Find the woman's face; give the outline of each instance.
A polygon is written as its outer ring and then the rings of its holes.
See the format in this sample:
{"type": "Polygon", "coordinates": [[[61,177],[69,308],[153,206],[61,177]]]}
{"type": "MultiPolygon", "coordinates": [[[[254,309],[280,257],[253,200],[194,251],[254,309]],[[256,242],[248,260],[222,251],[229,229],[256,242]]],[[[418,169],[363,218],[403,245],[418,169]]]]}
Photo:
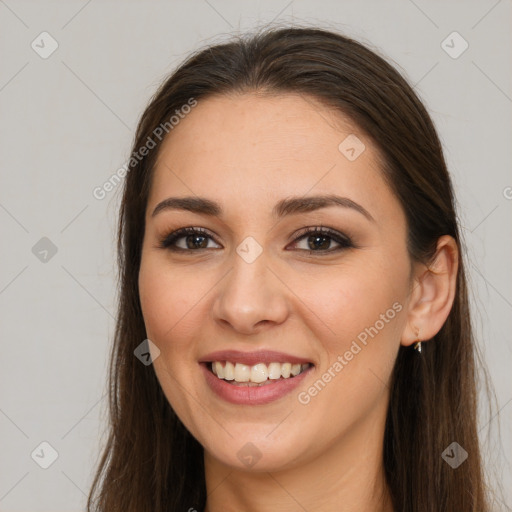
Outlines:
{"type": "Polygon", "coordinates": [[[310,98],[297,95],[268,96],[246,95],[203,99],[173,130],[161,148],[149,196],[139,282],[141,303],[148,337],[161,351],[153,366],[165,395],[185,426],[205,448],[208,460],[256,471],[283,469],[314,461],[320,455],[361,459],[361,446],[381,446],[388,399],[388,384],[405,325],[411,264],[406,248],[406,222],[400,204],[382,178],[374,145],[356,126],[310,98]],[[201,232],[181,233],[173,240],[169,235],[183,228],[193,228],[201,232]],[[315,200],[316,196],[340,197],[337,203],[315,200]],[[170,199],[190,199],[181,203],[163,202],[170,199]]]}

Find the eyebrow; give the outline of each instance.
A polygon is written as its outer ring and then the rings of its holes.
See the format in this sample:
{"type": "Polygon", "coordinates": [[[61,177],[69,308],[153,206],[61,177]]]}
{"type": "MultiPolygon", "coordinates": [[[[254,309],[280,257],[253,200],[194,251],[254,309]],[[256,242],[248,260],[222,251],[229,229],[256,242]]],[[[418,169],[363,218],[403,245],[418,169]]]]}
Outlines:
{"type": "MultiPolygon", "coordinates": [[[[373,223],[375,220],[369,212],[361,205],[348,198],[330,194],[332,195],[302,196],[292,197],[281,200],[274,207],[272,211],[273,216],[279,218],[294,214],[305,213],[332,206],[336,206],[353,209],[361,214],[373,223]]],[[[195,196],[187,196],[183,197],[170,197],[160,202],[153,211],[152,218],[162,211],[171,210],[183,210],[205,215],[209,216],[222,217],[223,213],[222,207],[216,202],[209,199],[195,196]]]]}

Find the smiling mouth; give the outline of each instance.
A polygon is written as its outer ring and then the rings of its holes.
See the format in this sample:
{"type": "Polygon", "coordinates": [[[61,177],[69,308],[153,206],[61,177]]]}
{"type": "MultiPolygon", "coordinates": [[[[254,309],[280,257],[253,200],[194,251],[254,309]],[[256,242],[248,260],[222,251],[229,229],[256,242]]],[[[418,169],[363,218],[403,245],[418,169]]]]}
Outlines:
{"type": "Polygon", "coordinates": [[[223,380],[235,386],[243,386],[250,387],[267,385],[277,381],[290,380],[308,370],[313,366],[311,363],[299,364],[273,362],[268,364],[260,363],[252,366],[239,363],[233,363],[229,361],[214,361],[207,364],[207,367],[219,380],[223,380]]]}

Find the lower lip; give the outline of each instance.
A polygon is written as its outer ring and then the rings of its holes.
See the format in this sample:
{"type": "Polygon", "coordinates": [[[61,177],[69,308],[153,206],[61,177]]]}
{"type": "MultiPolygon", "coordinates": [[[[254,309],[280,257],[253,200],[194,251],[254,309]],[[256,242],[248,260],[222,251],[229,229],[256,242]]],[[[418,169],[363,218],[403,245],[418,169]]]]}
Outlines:
{"type": "Polygon", "coordinates": [[[230,384],[227,380],[220,379],[209,370],[206,364],[202,363],[200,365],[210,388],[221,398],[228,402],[239,405],[261,405],[269,403],[279,399],[292,392],[296,387],[300,385],[312,367],[309,368],[293,378],[278,380],[272,383],[261,386],[237,386],[230,384]]]}

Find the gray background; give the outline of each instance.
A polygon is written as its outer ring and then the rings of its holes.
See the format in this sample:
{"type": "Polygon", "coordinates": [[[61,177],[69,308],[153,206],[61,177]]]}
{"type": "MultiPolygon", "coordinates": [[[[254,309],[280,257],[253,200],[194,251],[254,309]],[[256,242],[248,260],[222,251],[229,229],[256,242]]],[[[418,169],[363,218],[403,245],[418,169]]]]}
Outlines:
{"type": "MultiPolygon", "coordinates": [[[[511,154],[511,1],[444,2],[408,1],[257,1],[239,2],[223,0],[120,2],[94,0],[61,2],[0,0],[0,156],[1,168],[0,213],[2,257],[0,268],[1,357],[0,369],[0,511],[57,511],[82,510],[95,466],[104,425],[107,355],[114,328],[115,300],[115,219],[120,187],[101,200],[94,199],[92,189],[102,185],[127,159],[137,119],[159,82],[193,49],[269,21],[318,25],[350,34],[376,47],[403,71],[426,103],[440,132],[457,193],[462,226],[467,245],[476,334],[496,390],[496,403],[489,415],[484,409],[480,425],[488,471],[495,471],[505,490],[503,501],[512,504],[512,475],[510,465],[512,447],[511,322],[512,312],[511,223],[512,195],[511,154]],[[50,51],[52,42],[42,32],[47,31],[59,46],[46,60],[30,46],[34,40],[39,52],[50,51]],[[48,470],[36,464],[50,461],[50,449],[38,446],[46,440],[59,454],[48,470]],[[444,50],[457,53],[463,47],[461,39],[445,38],[456,30],[470,47],[455,59],[444,50]],[[46,236],[57,249],[56,254],[43,252],[48,241],[38,242],[46,236]]],[[[495,510],[505,510],[505,503],[498,503],[495,510]]]]}

